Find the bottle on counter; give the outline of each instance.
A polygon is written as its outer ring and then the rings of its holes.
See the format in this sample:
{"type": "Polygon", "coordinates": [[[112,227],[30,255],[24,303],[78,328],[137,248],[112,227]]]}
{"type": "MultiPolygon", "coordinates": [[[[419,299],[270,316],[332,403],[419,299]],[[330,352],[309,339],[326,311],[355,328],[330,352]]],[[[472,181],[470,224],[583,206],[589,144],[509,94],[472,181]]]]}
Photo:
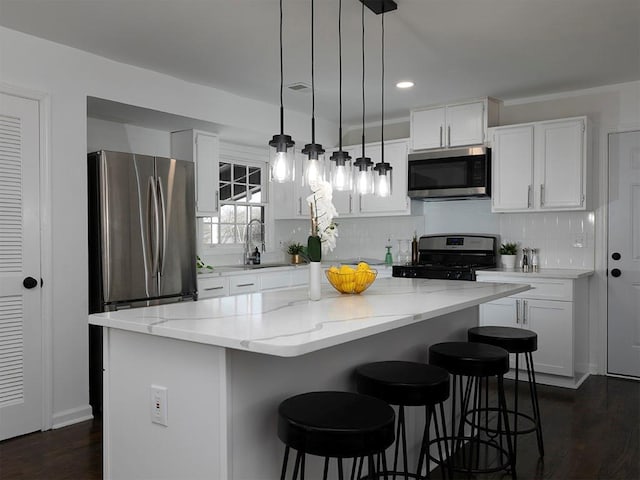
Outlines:
{"type": "Polygon", "coordinates": [[[529,272],[529,260],[528,255],[529,249],[527,248],[523,248],[522,263],[522,268],[523,272],[529,272]]]}
{"type": "Polygon", "coordinates": [[[417,234],[414,231],[414,235],[412,240],[411,249],[411,264],[413,265],[417,265],[419,259],[417,234]]]}
{"type": "Polygon", "coordinates": [[[391,252],[392,247],[391,242],[389,237],[386,247],[385,245],[386,250],[385,259],[385,265],[390,266],[393,264],[393,256],[391,252]]]}
{"type": "Polygon", "coordinates": [[[253,253],[253,264],[258,265],[260,264],[260,253],[258,247],[256,247],[254,252],[253,253]]]}
{"type": "Polygon", "coordinates": [[[537,254],[538,250],[539,249],[533,248],[531,250],[531,268],[533,272],[538,272],[539,265],[538,252],[537,254]]]}

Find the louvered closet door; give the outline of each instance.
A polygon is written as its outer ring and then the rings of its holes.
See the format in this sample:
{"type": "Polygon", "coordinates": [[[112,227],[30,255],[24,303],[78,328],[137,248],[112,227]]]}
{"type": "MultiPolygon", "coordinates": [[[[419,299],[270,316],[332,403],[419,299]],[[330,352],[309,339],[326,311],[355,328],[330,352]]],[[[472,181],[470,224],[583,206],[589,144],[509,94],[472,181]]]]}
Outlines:
{"type": "Polygon", "coordinates": [[[42,428],[42,343],[40,272],[39,162],[39,105],[37,101],[0,93],[0,440],[38,430],[42,428]],[[38,284],[35,288],[28,289],[23,286],[23,281],[27,277],[37,278],[38,284]]]}

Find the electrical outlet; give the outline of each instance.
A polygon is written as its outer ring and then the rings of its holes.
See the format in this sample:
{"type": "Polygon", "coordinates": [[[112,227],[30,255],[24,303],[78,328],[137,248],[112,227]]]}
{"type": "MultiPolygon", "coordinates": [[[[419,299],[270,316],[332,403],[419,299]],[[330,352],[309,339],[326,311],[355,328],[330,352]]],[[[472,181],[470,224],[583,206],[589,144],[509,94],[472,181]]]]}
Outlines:
{"type": "Polygon", "coordinates": [[[151,422],[168,427],[168,391],[166,387],[154,385],[151,385],[150,390],[150,397],[151,401],[150,405],[151,409],[151,422]]]}

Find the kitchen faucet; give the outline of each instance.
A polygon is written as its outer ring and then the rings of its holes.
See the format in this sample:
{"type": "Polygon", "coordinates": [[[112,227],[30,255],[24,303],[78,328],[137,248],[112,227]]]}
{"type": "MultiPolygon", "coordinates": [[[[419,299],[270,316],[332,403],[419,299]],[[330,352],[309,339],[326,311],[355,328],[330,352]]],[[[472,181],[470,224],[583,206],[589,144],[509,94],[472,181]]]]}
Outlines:
{"type": "Polygon", "coordinates": [[[262,221],[258,219],[252,219],[247,223],[245,236],[244,255],[244,261],[245,265],[249,265],[254,264],[256,259],[254,255],[251,250],[251,229],[253,224],[256,223],[260,226],[260,234],[261,248],[263,253],[265,250],[265,244],[264,225],[262,221]]]}

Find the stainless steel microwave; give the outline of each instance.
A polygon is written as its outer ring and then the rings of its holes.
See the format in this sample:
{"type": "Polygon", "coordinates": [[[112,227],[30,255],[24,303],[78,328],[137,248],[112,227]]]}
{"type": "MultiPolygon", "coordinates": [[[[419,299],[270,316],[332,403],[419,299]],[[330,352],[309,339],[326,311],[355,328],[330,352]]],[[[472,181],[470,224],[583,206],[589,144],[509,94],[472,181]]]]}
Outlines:
{"type": "Polygon", "coordinates": [[[408,155],[408,197],[425,200],[450,200],[457,199],[491,197],[491,149],[483,146],[414,153],[408,155]]]}

